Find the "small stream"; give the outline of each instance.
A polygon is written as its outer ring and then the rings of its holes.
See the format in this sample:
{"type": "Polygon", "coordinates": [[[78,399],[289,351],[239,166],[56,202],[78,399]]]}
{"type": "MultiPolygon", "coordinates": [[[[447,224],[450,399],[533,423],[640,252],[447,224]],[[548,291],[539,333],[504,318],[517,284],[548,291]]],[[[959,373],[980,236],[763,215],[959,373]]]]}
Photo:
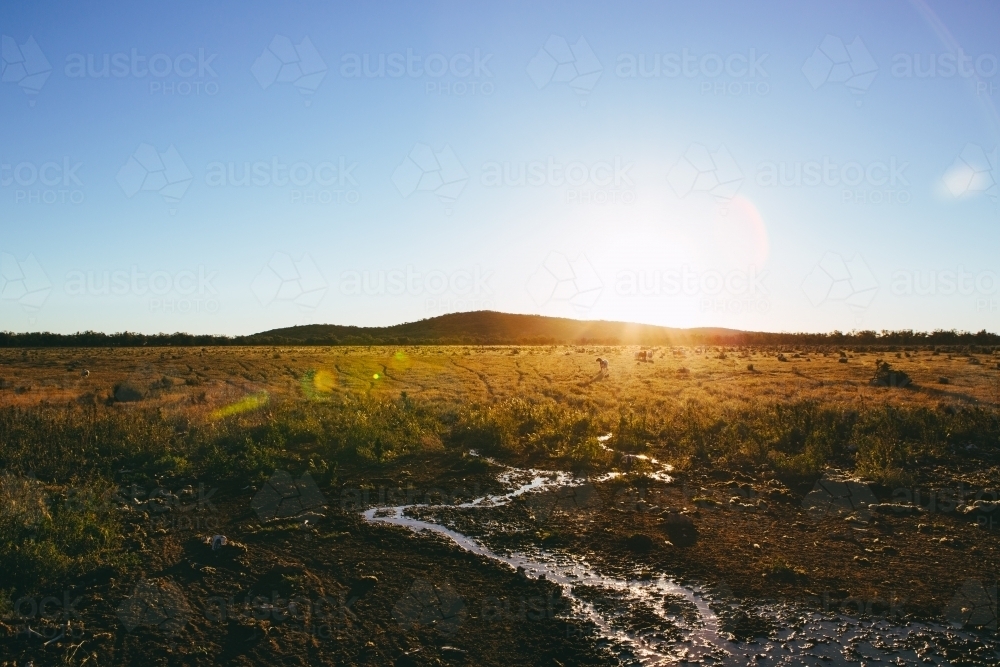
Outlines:
{"type": "MultiPolygon", "coordinates": [[[[554,549],[533,548],[528,552],[501,553],[486,546],[487,539],[476,539],[431,519],[419,519],[411,515],[416,509],[423,513],[437,509],[468,512],[503,506],[526,494],[540,494],[587,484],[590,480],[564,472],[508,468],[497,478],[508,492],[484,496],[455,506],[418,504],[370,508],[362,514],[369,521],[405,526],[415,531],[428,530],[448,537],[463,549],[507,565],[531,578],[544,578],[559,585],[574,617],[592,622],[602,643],[622,664],[635,665],[699,664],[777,666],[792,665],[952,665],[957,656],[969,656],[960,665],[1000,665],[998,644],[979,635],[939,624],[909,623],[895,624],[883,619],[859,619],[840,614],[805,609],[794,604],[742,603],[721,592],[680,584],[665,575],[637,580],[603,575],[588,563],[584,556],[554,549]],[[769,628],[765,637],[740,642],[724,630],[724,619],[747,614],[769,628]]],[[[670,481],[666,470],[659,472],[660,479],[670,481]]]]}

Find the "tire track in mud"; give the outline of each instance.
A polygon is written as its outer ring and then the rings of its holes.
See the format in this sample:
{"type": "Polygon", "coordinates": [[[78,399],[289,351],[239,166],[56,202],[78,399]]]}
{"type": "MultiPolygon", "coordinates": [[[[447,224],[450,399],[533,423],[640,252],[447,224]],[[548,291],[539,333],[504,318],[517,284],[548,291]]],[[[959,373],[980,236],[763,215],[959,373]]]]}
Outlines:
{"type": "Polygon", "coordinates": [[[486,387],[487,393],[491,398],[495,398],[496,395],[485,374],[468,367],[463,366],[459,364],[453,359],[451,359],[451,363],[455,366],[462,369],[475,374],[478,378],[486,387]]]}

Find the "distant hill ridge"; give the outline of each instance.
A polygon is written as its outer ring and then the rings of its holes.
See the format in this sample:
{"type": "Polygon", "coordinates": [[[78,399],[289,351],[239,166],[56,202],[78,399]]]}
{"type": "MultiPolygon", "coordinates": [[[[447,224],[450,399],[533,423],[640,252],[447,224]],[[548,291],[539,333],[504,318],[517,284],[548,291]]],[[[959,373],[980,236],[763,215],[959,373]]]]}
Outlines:
{"type": "Polygon", "coordinates": [[[580,320],[533,315],[513,314],[491,311],[475,311],[448,314],[432,318],[385,327],[362,327],[322,324],[298,326],[271,330],[256,334],[251,338],[275,338],[299,341],[330,339],[368,338],[413,343],[436,343],[441,342],[495,344],[549,344],[562,343],[651,344],[690,340],[729,339],[744,333],[736,330],[717,328],[682,329],[624,322],[580,320]]]}
{"type": "Polygon", "coordinates": [[[108,347],[254,345],[390,345],[476,344],[491,345],[599,344],[620,345],[843,345],[1000,345],[1000,335],[983,331],[975,333],[938,330],[928,333],[908,331],[804,333],[751,332],[722,328],[675,328],[624,322],[575,319],[485,311],[475,311],[450,314],[386,327],[364,327],[328,324],[304,325],[270,330],[246,336],[233,337],[179,333],[150,335],[126,332],[108,334],[90,331],[72,334],[0,332],[0,347],[108,347]]]}

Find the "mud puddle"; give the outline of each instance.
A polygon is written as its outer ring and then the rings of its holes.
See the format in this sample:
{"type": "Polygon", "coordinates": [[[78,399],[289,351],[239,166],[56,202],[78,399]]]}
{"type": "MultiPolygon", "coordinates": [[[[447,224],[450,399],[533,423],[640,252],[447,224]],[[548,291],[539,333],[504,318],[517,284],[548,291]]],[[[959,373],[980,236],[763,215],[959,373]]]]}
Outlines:
{"type": "MultiPolygon", "coordinates": [[[[941,624],[892,622],[879,618],[861,618],[803,609],[794,605],[739,601],[722,590],[680,584],[669,576],[647,572],[636,578],[605,575],[589,562],[587,554],[532,543],[527,547],[511,549],[495,536],[511,527],[495,512],[516,502],[581,491],[608,477],[583,478],[567,472],[506,468],[497,479],[507,491],[454,505],[417,504],[370,508],[362,514],[367,521],[405,526],[415,531],[427,530],[450,538],[461,548],[506,565],[533,579],[543,578],[560,586],[571,616],[591,622],[598,636],[593,638],[623,664],[646,665],[687,664],[754,665],[852,665],[880,663],[898,665],[992,665],[1000,662],[997,641],[941,624]]],[[[670,481],[667,468],[656,473],[661,481],[670,481]]]]}

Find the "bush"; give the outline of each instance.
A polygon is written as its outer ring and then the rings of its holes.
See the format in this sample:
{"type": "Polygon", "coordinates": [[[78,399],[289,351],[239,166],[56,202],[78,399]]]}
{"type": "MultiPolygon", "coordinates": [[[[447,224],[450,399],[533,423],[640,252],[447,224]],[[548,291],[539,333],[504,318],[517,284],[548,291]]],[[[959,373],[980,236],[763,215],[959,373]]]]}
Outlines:
{"type": "Polygon", "coordinates": [[[870,386],[893,387],[908,387],[911,383],[911,379],[904,371],[892,369],[889,363],[881,360],[876,360],[876,369],[873,376],[869,382],[870,386]]]}

